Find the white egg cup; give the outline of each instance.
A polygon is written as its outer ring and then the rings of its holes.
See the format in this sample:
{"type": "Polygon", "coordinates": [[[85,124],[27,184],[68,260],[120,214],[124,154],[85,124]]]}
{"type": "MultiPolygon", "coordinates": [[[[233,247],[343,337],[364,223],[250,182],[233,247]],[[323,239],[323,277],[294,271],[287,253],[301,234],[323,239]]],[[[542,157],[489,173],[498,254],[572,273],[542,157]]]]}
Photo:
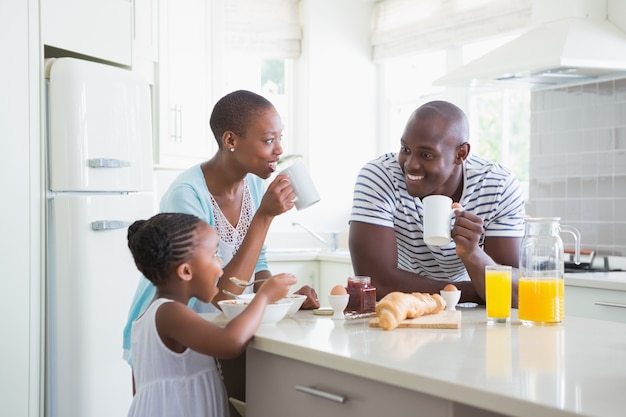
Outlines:
{"type": "Polygon", "coordinates": [[[333,315],[331,318],[335,320],[344,320],[345,318],[344,311],[347,306],[349,299],[349,294],[343,294],[339,295],[328,295],[329,304],[333,310],[333,315]]]}
{"type": "Polygon", "coordinates": [[[460,300],[461,292],[460,290],[452,291],[448,291],[440,290],[440,294],[442,298],[446,301],[446,306],[445,310],[451,311],[455,311],[456,309],[455,307],[459,301],[460,300]]]}

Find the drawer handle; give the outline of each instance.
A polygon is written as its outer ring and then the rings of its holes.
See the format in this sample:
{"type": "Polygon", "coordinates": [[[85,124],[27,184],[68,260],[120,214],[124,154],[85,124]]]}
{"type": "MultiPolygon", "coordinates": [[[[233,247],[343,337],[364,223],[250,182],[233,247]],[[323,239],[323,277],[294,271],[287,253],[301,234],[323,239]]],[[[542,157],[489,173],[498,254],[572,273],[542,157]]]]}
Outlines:
{"type": "Polygon", "coordinates": [[[317,389],[313,387],[309,387],[300,385],[296,385],[296,390],[305,393],[309,394],[339,403],[344,403],[347,399],[343,396],[331,393],[317,389]]]}
{"type": "Polygon", "coordinates": [[[598,301],[593,303],[596,305],[607,306],[615,307],[626,308],[626,304],[609,302],[604,302],[598,301]]]}

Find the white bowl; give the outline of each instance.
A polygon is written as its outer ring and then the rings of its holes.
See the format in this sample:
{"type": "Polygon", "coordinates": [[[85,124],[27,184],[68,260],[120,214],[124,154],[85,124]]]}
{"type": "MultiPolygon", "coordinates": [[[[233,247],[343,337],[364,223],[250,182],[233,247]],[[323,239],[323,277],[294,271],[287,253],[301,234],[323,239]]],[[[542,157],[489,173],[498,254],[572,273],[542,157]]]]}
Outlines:
{"type": "MultiPolygon", "coordinates": [[[[282,299],[277,302],[272,304],[268,304],[265,309],[262,317],[261,324],[273,324],[283,319],[286,315],[294,301],[282,299]]],[[[226,317],[231,320],[240,314],[249,304],[249,300],[236,299],[234,300],[222,300],[217,303],[226,317]]]]}
{"type": "MultiPolygon", "coordinates": [[[[290,308],[285,317],[285,318],[289,318],[293,316],[301,307],[307,297],[306,295],[296,294],[290,294],[285,297],[282,300],[292,301],[293,303],[290,308]]],[[[239,300],[245,300],[249,301],[255,296],[254,292],[249,294],[242,294],[236,297],[239,300]]]]}
{"type": "Polygon", "coordinates": [[[304,302],[307,298],[307,296],[306,295],[298,294],[290,294],[281,300],[287,300],[292,301],[292,304],[288,311],[285,318],[289,318],[293,316],[301,307],[304,302]]]}

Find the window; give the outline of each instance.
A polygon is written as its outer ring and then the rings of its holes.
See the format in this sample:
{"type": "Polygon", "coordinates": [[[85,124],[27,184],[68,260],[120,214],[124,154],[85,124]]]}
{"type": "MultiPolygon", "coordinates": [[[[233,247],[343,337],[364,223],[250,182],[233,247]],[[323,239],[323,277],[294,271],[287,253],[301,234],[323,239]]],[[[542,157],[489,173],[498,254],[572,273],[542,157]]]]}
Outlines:
{"type": "MultiPolygon", "coordinates": [[[[379,146],[383,152],[398,151],[400,138],[407,120],[412,112],[422,104],[432,100],[447,100],[456,104],[466,112],[470,126],[470,141],[473,153],[503,164],[513,171],[522,184],[527,199],[528,195],[528,183],[530,136],[530,92],[526,90],[492,89],[476,88],[468,89],[435,87],[432,82],[445,74],[448,57],[459,52],[451,49],[421,54],[403,58],[385,59],[380,65],[383,75],[381,88],[384,99],[383,137],[379,146]]],[[[509,40],[511,35],[492,41],[469,44],[462,48],[463,61],[468,62],[509,40]]]]}
{"type": "Polygon", "coordinates": [[[213,77],[215,101],[228,92],[240,89],[246,89],[262,95],[272,102],[281,116],[285,128],[283,132],[283,154],[289,154],[292,146],[289,136],[292,116],[291,103],[293,98],[292,75],[292,61],[300,56],[302,31],[300,25],[299,0],[265,0],[261,2],[254,0],[211,0],[213,46],[212,57],[215,64],[213,68],[213,77]]]}
{"type": "Polygon", "coordinates": [[[432,100],[443,99],[445,92],[444,87],[433,87],[431,82],[445,72],[445,50],[411,57],[389,60],[381,64],[384,96],[383,102],[386,103],[387,109],[381,112],[385,116],[382,121],[386,133],[380,144],[381,152],[399,151],[400,139],[407,121],[412,112],[421,105],[432,100]]]}
{"type": "Polygon", "coordinates": [[[524,196],[528,197],[527,189],[529,177],[530,127],[530,92],[523,90],[502,90],[486,92],[470,92],[468,114],[470,125],[470,133],[472,148],[475,153],[493,161],[499,162],[511,169],[523,185],[526,191],[524,196]]]}
{"type": "Polygon", "coordinates": [[[284,155],[292,153],[293,145],[289,137],[291,114],[290,98],[293,94],[290,80],[292,63],[290,59],[268,59],[230,54],[228,59],[232,66],[232,70],[227,72],[225,82],[227,91],[242,89],[250,90],[267,98],[275,107],[279,113],[284,125],[282,145],[284,155]]]}

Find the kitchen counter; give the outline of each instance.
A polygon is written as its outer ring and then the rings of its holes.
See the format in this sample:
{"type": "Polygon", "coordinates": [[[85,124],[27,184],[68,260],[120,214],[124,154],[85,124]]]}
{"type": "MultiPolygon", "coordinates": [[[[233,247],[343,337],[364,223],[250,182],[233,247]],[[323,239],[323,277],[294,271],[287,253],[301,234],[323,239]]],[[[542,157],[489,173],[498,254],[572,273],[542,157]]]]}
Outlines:
{"type": "Polygon", "coordinates": [[[312,247],[314,248],[288,248],[266,249],[266,255],[269,262],[300,261],[304,262],[311,261],[327,261],[351,264],[350,252],[346,249],[339,249],[335,251],[330,251],[312,247]]]}
{"type": "Polygon", "coordinates": [[[580,287],[584,287],[622,291],[626,291],[626,271],[621,271],[619,272],[598,272],[576,273],[567,273],[564,275],[565,285],[580,287]]]}
{"type": "MultiPolygon", "coordinates": [[[[496,414],[515,416],[573,416],[622,417],[626,408],[626,324],[567,316],[561,326],[529,327],[521,325],[514,309],[511,325],[487,326],[484,308],[463,308],[461,329],[396,329],[389,331],[368,327],[368,320],[338,321],[322,316],[314,316],[311,311],[300,311],[291,319],[283,320],[276,325],[261,326],[249,346],[250,351],[290,360],[390,386],[400,387],[404,390],[473,409],[487,410],[496,414]]],[[[290,385],[291,392],[283,392],[281,396],[294,396],[297,391],[290,385]]],[[[255,397],[251,391],[247,398],[253,402],[255,397]]],[[[451,411],[447,415],[468,414],[451,411]]],[[[305,378],[301,373],[296,378],[305,378]]]]}

